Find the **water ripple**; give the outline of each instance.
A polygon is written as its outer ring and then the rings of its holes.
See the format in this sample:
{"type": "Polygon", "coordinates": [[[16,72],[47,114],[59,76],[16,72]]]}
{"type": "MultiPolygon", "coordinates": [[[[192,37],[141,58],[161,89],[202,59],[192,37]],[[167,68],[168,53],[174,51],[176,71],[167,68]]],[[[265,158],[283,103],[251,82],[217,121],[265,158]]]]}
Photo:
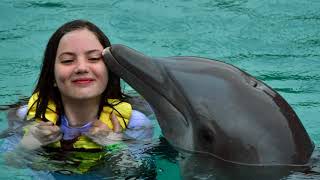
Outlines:
{"type": "Polygon", "coordinates": [[[319,21],[320,19],[320,14],[316,13],[310,13],[312,14],[307,14],[296,16],[292,16],[287,20],[314,20],[319,21]]]}
{"type": "Polygon", "coordinates": [[[241,53],[231,56],[226,56],[222,58],[231,59],[245,59],[249,60],[252,59],[252,60],[260,58],[294,58],[299,58],[316,57],[320,57],[320,54],[270,54],[266,53],[264,54],[246,53],[241,53]]]}
{"type": "Polygon", "coordinates": [[[295,94],[299,94],[306,93],[305,90],[303,90],[292,88],[272,88],[275,90],[279,92],[288,93],[295,94]]]}
{"type": "Polygon", "coordinates": [[[304,101],[306,102],[301,102],[294,104],[296,103],[291,104],[294,106],[307,107],[309,108],[314,107],[318,108],[316,107],[320,107],[320,102],[318,101],[304,101]]]}
{"type": "Polygon", "coordinates": [[[248,2],[248,0],[218,0],[214,1],[209,1],[201,4],[199,5],[205,9],[212,11],[212,10],[216,9],[219,11],[223,10],[226,11],[243,14],[255,14],[253,9],[249,8],[246,7],[248,2]]]}
{"type": "Polygon", "coordinates": [[[41,64],[34,63],[36,62],[32,59],[28,59],[14,58],[11,59],[10,58],[6,59],[0,59],[0,63],[1,69],[0,74],[2,77],[7,76],[16,76],[21,77],[22,73],[25,77],[25,75],[34,74],[38,69],[40,65],[41,64]]]}
{"type": "Polygon", "coordinates": [[[294,40],[294,43],[298,44],[301,47],[319,47],[320,45],[320,38],[319,38],[316,36],[308,36],[310,37],[301,38],[303,39],[298,39],[294,40]]]}
{"type": "Polygon", "coordinates": [[[302,81],[320,81],[320,76],[319,74],[315,75],[307,75],[293,74],[289,74],[286,72],[281,72],[273,71],[275,72],[271,72],[258,75],[256,77],[261,80],[266,81],[276,80],[283,81],[291,80],[302,81]]]}
{"type": "Polygon", "coordinates": [[[21,39],[25,37],[26,36],[22,34],[25,34],[20,30],[22,29],[16,28],[14,28],[12,29],[1,30],[0,33],[0,39],[1,41],[10,40],[14,40],[21,39]]]}
{"type": "Polygon", "coordinates": [[[37,7],[42,8],[66,8],[70,6],[64,2],[54,2],[38,1],[31,1],[29,2],[24,2],[16,3],[14,6],[18,8],[39,8],[37,7]]]}

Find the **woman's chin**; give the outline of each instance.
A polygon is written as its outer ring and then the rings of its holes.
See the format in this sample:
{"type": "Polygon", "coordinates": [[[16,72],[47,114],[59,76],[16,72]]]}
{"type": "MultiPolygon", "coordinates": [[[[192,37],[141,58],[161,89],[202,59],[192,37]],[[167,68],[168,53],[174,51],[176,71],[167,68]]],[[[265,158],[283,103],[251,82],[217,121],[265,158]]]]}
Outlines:
{"type": "Polygon", "coordinates": [[[67,99],[78,100],[87,100],[99,98],[101,95],[101,93],[89,92],[74,92],[74,93],[69,95],[67,98],[67,99]]]}

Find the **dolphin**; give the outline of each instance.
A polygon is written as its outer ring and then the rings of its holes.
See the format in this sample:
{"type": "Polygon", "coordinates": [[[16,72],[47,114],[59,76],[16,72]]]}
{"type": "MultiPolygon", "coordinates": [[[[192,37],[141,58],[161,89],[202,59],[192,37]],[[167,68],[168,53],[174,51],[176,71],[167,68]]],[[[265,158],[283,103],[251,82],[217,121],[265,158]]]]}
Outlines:
{"type": "Polygon", "coordinates": [[[172,146],[184,151],[209,155],[225,163],[248,166],[258,166],[262,167],[269,166],[277,167],[282,166],[303,167],[309,165],[309,160],[314,148],[313,143],[297,115],[283,97],[270,87],[247,73],[232,65],[220,61],[197,57],[175,57],[157,58],[149,57],[135,50],[123,45],[113,45],[104,51],[104,59],[109,69],[115,73],[142,95],[152,108],[155,114],[163,135],[172,146]]]}

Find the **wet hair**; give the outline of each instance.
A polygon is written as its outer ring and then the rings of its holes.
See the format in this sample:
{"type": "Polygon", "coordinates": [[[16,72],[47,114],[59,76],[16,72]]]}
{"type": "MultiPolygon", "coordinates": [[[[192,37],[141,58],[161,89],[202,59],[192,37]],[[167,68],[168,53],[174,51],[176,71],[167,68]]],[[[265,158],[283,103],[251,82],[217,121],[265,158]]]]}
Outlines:
{"type": "MultiPolygon", "coordinates": [[[[90,22],[85,20],[74,20],[64,24],[59,28],[55,31],[49,40],[44,53],[43,61],[39,78],[33,93],[38,93],[38,99],[35,103],[37,104],[35,118],[40,118],[44,121],[48,121],[45,116],[49,100],[53,101],[56,105],[56,113],[60,116],[63,112],[63,106],[60,93],[58,89],[55,85],[54,68],[57,51],[61,38],[68,33],[77,30],[86,29],[92,32],[97,38],[101,44],[105,48],[111,46],[110,42],[108,38],[97,26],[90,22]]],[[[104,106],[108,106],[113,107],[113,105],[107,102],[107,98],[114,98],[124,102],[126,95],[121,92],[120,78],[113,73],[109,69],[108,74],[109,80],[106,88],[102,95],[102,96],[97,116],[98,118],[104,106]]]]}

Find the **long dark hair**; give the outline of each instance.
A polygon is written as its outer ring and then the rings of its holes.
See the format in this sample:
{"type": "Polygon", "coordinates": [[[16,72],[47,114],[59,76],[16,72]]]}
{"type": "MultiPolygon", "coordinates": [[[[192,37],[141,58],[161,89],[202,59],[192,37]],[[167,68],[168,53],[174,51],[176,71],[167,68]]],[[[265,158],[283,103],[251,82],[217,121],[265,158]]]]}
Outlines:
{"type": "MultiPolygon", "coordinates": [[[[37,104],[35,118],[40,118],[45,121],[47,121],[45,115],[49,100],[53,101],[56,106],[56,113],[60,116],[63,111],[63,106],[60,93],[57,87],[54,87],[55,80],[54,77],[54,67],[56,56],[57,51],[59,43],[62,37],[69,32],[81,29],[86,29],[94,33],[97,38],[101,44],[105,48],[111,46],[110,42],[108,38],[97,26],[90,22],[85,20],[76,20],[65,23],[53,33],[53,34],[49,40],[44,53],[43,61],[39,78],[36,86],[33,93],[38,93],[38,99],[35,103],[37,104]]],[[[103,106],[107,105],[108,106],[113,107],[113,105],[108,103],[107,98],[114,98],[123,101],[127,96],[121,92],[120,78],[113,73],[109,69],[108,74],[109,80],[106,88],[102,95],[97,117],[100,116],[103,106]]]]}

